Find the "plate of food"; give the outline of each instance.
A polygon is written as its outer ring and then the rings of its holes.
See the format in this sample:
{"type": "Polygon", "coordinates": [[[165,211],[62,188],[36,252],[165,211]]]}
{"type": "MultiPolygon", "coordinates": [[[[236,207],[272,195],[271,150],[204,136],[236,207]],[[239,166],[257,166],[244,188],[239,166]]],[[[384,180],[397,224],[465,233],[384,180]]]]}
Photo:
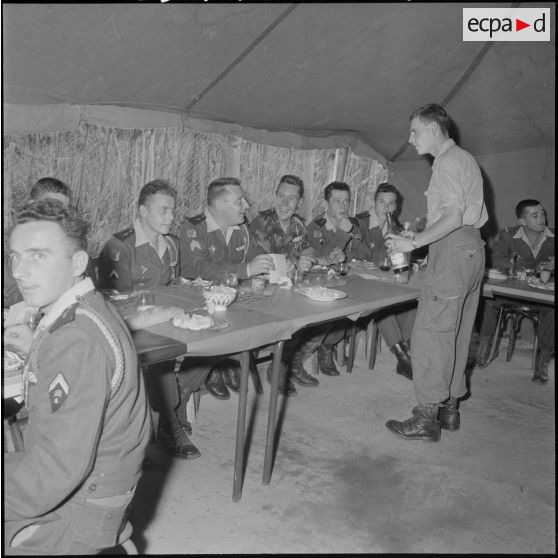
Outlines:
{"type": "Polygon", "coordinates": [[[14,372],[18,370],[23,364],[23,359],[19,355],[14,352],[9,350],[4,350],[4,358],[3,362],[4,366],[4,372],[14,372]]]}
{"type": "Polygon", "coordinates": [[[555,284],[553,283],[544,283],[532,281],[527,283],[530,287],[545,291],[554,292],[555,288],[555,284]]]}
{"type": "Polygon", "coordinates": [[[487,277],[492,280],[499,281],[504,281],[508,279],[508,276],[504,273],[496,269],[488,269],[487,273],[487,277]]]}
{"type": "Polygon", "coordinates": [[[188,329],[196,331],[201,330],[218,330],[223,329],[229,326],[228,322],[224,320],[210,316],[206,313],[193,313],[191,314],[185,313],[174,317],[172,320],[172,324],[176,327],[184,329],[188,329]]]}
{"type": "Polygon", "coordinates": [[[346,297],[347,295],[345,292],[330,288],[321,286],[309,286],[307,287],[300,287],[294,290],[297,292],[314,300],[321,301],[331,301],[341,299],[346,297]]]}

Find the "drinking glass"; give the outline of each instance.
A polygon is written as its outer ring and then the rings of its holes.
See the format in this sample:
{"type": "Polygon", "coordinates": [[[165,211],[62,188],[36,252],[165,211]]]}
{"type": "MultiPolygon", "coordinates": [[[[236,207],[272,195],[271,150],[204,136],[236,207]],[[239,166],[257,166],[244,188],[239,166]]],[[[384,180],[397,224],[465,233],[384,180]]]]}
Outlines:
{"type": "Polygon", "coordinates": [[[154,304],[154,297],[152,293],[148,291],[138,291],[136,301],[136,306],[141,309],[142,307],[149,306],[154,304]]]}

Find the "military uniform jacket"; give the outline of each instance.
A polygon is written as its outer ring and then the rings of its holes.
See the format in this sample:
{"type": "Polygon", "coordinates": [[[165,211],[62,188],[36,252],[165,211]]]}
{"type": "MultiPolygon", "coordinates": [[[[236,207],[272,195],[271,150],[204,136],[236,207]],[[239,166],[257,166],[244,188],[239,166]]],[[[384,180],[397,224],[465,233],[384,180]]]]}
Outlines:
{"type": "Polygon", "coordinates": [[[126,291],[138,288],[151,288],[168,284],[178,276],[180,262],[179,258],[178,239],[171,234],[163,236],[168,247],[161,259],[151,244],[147,243],[136,246],[136,234],[133,226],[123,231],[115,234],[106,243],[99,256],[99,289],[115,289],[121,291],[126,291]]]}
{"type": "Polygon", "coordinates": [[[546,261],[550,257],[555,255],[555,245],[554,230],[547,228],[545,230],[545,238],[538,248],[535,256],[531,247],[523,237],[524,233],[522,224],[516,226],[506,227],[498,232],[492,252],[492,266],[505,272],[510,264],[510,259],[517,253],[517,258],[516,262],[518,266],[522,266],[528,269],[536,269],[539,264],[546,261]]]}
{"type": "Polygon", "coordinates": [[[24,433],[25,451],[4,453],[5,478],[4,489],[6,546],[17,531],[25,526],[40,524],[39,529],[18,547],[18,551],[77,554],[114,545],[127,504],[140,477],[144,453],[150,437],[150,422],[145,391],[130,333],[115,308],[93,289],[92,281],[86,279],[76,286],[86,293],[74,298],[53,322],[45,327],[43,318],[35,333],[24,374],[28,379],[26,403],[29,411],[28,424],[24,433]]]}
{"type": "Polygon", "coordinates": [[[258,245],[253,235],[246,224],[231,227],[229,242],[227,243],[221,229],[208,226],[208,220],[206,214],[202,214],[184,221],[180,229],[179,238],[181,258],[181,276],[191,279],[198,278],[217,281],[222,280],[225,272],[237,272],[239,280],[249,278],[246,265],[257,255],[265,253],[265,250],[258,245]]]}
{"type": "Polygon", "coordinates": [[[310,246],[315,249],[318,257],[327,257],[334,248],[338,247],[342,249],[345,247],[346,260],[356,259],[363,260],[371,260],[372,252],[370,248],[366,243],[364,235],[360,225],[357,219],[353,217],[348,218],[354,226],[349,233],[339,229],[334,230],[327,226],[327,219],[324,215],[312,221],[308,226],[308,238],[310,246]]]}
{"type": "Polygon", "coordinates": [[[362,231],[364,243],[369,247],[371,254],[369,259],[372,261],[384,260],[388,255],[385,245],[384,233],[379,225],[371,226],[370,220],[371,218],[369,211],[365,211],[355,216],[359,223],[360,230],[362,231]]]}
{"type": "Polygon", "coordinates": [[[249,223],[249,227],[253,234],[257,243],[268,253],[279,254],[285,254],[291,262],[296,262],[302,253],[310,248],[307,233],[306,226],[303,218],[296,214],[291,217],[287,231],[284,231],[280,223],[279,217],[274,209],[270,209],[265,211],[261,211],[255,219],[249,223]]]}

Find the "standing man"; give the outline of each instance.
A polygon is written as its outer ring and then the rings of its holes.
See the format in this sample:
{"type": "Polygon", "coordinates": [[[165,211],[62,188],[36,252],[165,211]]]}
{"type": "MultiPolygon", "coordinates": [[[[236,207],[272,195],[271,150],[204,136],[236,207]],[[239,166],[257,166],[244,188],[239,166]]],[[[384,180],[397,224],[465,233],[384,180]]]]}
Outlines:
{"type": "MultiPolygon", "coordinates": [[[[506,274],[511,259],[515,258],[516,265],[520,268],[535,270],[542,266],[550,270],[554,270],[555,246],[555,238],[554,231],[546,226],[546,211],[538,200],[524,199],[517,204],[515,211],[518,222],[516,226],[508,226],[498,232],[492,251],[492,266],[506,274]]],[[[536,358],[535,370],[531,381],[541,384],[548,383],[548,363],[554,351],[554,307],[542,304],[529,304],[529,306],[538,309],[540,318],[539,333],[539,353],[536,358]]],[[[510,302],[504,297],[498,297],[498,301],[484,299],[479,346],[477,357],[477,366],[484,368],[490,363],[488,359],[493,335],[495,334],[497,320],[496,313],[501,302],[510,302]]]]}
{"type": "Polygon", "coordinates": [[[94,288],[92,281],[83,277],[88,261],[86,235],[88,226],[58,201],[46,200],[26,206],[16,217],[16,224],[10,236],[9,258],[13,275],[28,306],[39,308],[43,316],[34,333],[24,373],[25,403],[30,413],[24,439],[25,451],[4,453],[4,529],[6,554],[92,554],[115,545],[141,473],[141,467],[150,432],[148,410],[143,383],[139,373],[136,354],[128,329],[116,310],[94,288]]]}
{"type": "MultiPolygon", "coordinates": [[[[179,276],[179,256],[178,239],[169,233],[173,221],[176,201],[176,192],[170,185],[161,180],[154,180],[144,185],[138,199],[138,217],[133,226],[115,234],[107,241],[99,256],[99,281],[101,289],[116,289],[120,291],[130,291],[134,289],[146,289],[167,285],[179,276]]],[[[172,456],[184,459],[194,459],[202,455],[190,440],[191,424],[186,418],[186,401],[181,400],[179,388],[174,370],[174,361],[164,361],[146,367],[144,371],[153,408],[160,413],[157,440],[172,456]]]]}
{"type": "Polygon", "coordinates": [[[488,219],[483,197],[483,184],[480,169],[471,155],[456,145],[449,136],[450,118],[440,105],[428,104],[415,111],[410,118],[410,141],[419,155],[431,154],[434,158],[430,183],[427,192],[427,228],[409,238],[388,234],[388,249],[399,252],[409,252],[421,246],[429,245],[425,286],[421,295],[411,340],[413,379],[418,404],[413,410],[413,416],[403,422],[391,420],[386,423],[388,429],[403,438],[439,441],[440,429],[457,430],[460,424],[458,400],[466,394],[465,369],[471,335],[477,309],[484,269],[484,251],[479,229],[488,219]]]}
{"type": "MultiPolygon", "coordinates": [[[[238,279],[247,279],[253,276],[269,272],[273,265],[273,260],[256,242],[253,235],[245,223],[246,213],[249,207],[239,179],[226,177],[214,180],[209,184],[207,192],[207,207],[203,213],[186,220],[180,228],[180,250],[182,255],[181,276],[192,279],[201,278],[205,280],[222,281],[229,272],[237,273],[238,279]]],[[[221,360],[212,369],[206,379],[206,387],[213,396],[219,399],[229,399],[228,387],[238,393],[240,386],[240,373],[238,364],[230,359],[221,360]]]]}

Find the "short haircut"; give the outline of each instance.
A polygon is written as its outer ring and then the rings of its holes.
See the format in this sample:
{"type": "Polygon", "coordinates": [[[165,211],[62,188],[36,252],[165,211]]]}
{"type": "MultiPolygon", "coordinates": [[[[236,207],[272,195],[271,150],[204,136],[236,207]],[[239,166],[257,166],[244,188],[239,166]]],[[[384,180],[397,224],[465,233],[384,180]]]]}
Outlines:
{"type": "Polygon", "coordinates": [[[145,184],[142,188],[139,195],[138,202],[138,207],[143,205],[145,206],[148,198],[155,195],[160,193],[173,198],[176,201],[176,193],[175,189],[171,187],[168,183],[160,179],[156,179],[145,184]]]}
{"type": "Polygon", "coordinates": [[[451,124],[451,120],[443,107],[437,104],[432,103],[424,105],[413,112],[408,120],[411,121],[416,117],[429,122],[436,122],[445,134],[449,136],[449,132],[451,124]]]}
{"type": "Polygon", "coordinates": [[[36,201],[50,193],[63,195],[71,202],[71,191],[69,186],[59,179],[51,177],[43,177],[35,182],[31,188],[29,194],[29,201],[36,201]]]}
{"type": "Polygon", "coordinates": [[[228,177],[224,177],[213,180],[209,185],[207,191],[207,205],[213,205],[216,199],[220,198],[226,190],[226,187],[230,185],[237,186],[241,187],[241,183],[238,178],[228,177]]]}
{"type": "Polygon", "coordinates": [[[298,177],[294,175],[283,175],[280,179],[276,190],[276,194],[281,184],[285,183],[293,185],[298,186],[300,198],[303,198],[304,194],[304,184],[302,180],[298,177]]]}
{"type": "Polygon", "coordinates": [[[350,188],[348,184],[343,182],[335,181],[327,185],[324,191],[324,200],[329,201],[333,190],[344,191],[348,192],[350,197],[351,193],[350,188]]]}
{"type": "Polygon", "coordinates": [[[70,252],[71,255],[79,250],[87,251],[87,236],[89,229],[88,223],[82,219],[74,208],[67,208],[58,200],[48,198],[38,201],[29,203],[16,213],[15,218],[15,227],[29,222],[44,221],[57,223],[63,230],[73,248],[70,252]]]}
{"type": "Polygon", "coordinates": [[[535,206],[542,205],[538,200],[532,199],[525,199],[520,201],[517,205],[515,209],[516,218],[520,219],[523,217],[525,209],[529,207],[533,207],[535,206]]]}

